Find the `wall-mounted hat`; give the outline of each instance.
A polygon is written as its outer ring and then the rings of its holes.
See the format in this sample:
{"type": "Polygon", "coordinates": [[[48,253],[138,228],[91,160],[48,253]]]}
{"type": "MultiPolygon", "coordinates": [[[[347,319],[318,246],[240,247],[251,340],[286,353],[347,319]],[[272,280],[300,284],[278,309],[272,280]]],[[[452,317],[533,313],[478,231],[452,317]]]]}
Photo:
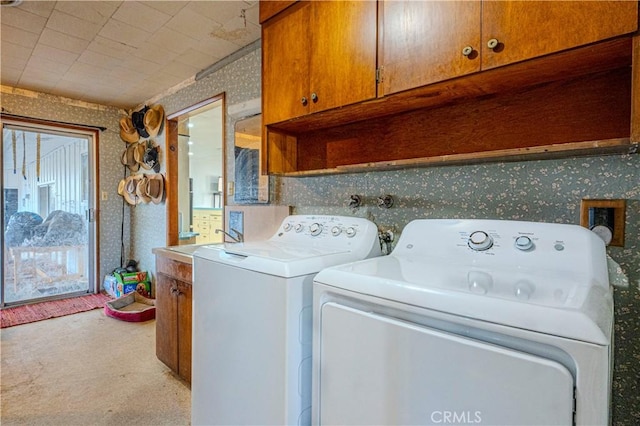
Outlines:
{"type": "Polygon", "coordinates": [[[128,143],[133,143],[138,142],[140,137],[135,127],[132,122],[132,119],[128,116],[120,118],[120,135],[122,140],[128,143]]]}
{"type": "Polygon", "coordinates": [[[146,130],[150,137],[154,137],[158,135],[163,127],[165,114],[162,105],[159,104],[152,107],[147,110],[144,116],[143,122],[146,130]]]}
{"type": "Polygon", "coordinates": [[[145,185],[146,189],[146,194],[151,200],[154,204],[158,204],[162,202],[164,197],[164,189],[165,185],[164,180],[164,176],[161,174],[155,174],[151,175],[147,175],[147,180],[145,185]]]}
{"type": "Polygon", "coordinates": [[[124,179],[119,182],[118,191],[119,194],[124,197],[125,201],[131,205],[136,205],[143,201],[136,193],[138,182],[142,179],[142,175],[131,175],[124,179]]]}
{"type": "Polygon", "coordinates": [[[149,134],[145,128],[144,123],[144,118],[145,114],[150,108],[146,106],[139,111],[137,111],[132,113],[132,122],[140,136],[145,138],[149,137],[149,134]]]}
{"type": "Polygon", "coordinates": [[[145,148],[140,151],[135,151],[135,161],[139,163],[145,170],[152,170],[157,173],[160,171],[159,151],[159,147],[154,141],[151,140],[141,143],[145,148]]]}
{"type": "Polygon", "coordinates": [[[138,182],[136,188],[136,195],[145,203],[149,203],[151,200],[151,196],[150,198],[147,194],[147,189],[148,177],[144,174],[141,179],[138,182]]]}
{"type": "Polygon", "coordinates": [[[136,160],[136,155],[140,156],[144,155],[145,145],[144,143],[131,143],[123,153],[121,159],[121,163],[129,168],[129,170],[133,172],[137,172],[140,168],[140,164],[136,160]]]}

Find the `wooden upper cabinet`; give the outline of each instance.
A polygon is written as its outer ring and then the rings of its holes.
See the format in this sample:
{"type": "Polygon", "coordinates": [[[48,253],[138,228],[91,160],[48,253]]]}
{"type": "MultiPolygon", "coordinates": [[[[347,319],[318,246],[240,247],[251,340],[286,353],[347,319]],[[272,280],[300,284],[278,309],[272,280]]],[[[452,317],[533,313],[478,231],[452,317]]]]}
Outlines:
{"type": "Polygon", "coordinates": [[[481,3],[477,1],[381,1],[380,6],[380,25],[382,29],[379,40],[380,62],[382,69],[382,80],[379,87],[379,96],[386,95],[475,72],[480,70],[480,39],[481,3]]]}
{"type": "Polygon", "coordinates": [[[264,124],[276,123],[308,114],[375,98],[376,94],[375,76],[377,48],[376,44],[377,6],[375,1],[325,1],[319,2],[298,2],[262,25],[263,83],[263,116],[264,124]]]}
{"type": "Polygon", "coordinates": [[[322,1],[313,3],[310,26],[313,34],[310,55],[310,112],[317,112],[376,98],[377,32],[377,1],[322,1]]]}
{"type": "Polygon", "coordinates": [[[378,96],[383,96],[480,71],[489,69],[596,42],[635,31],[638,25],[638,2],[633,1],[408,1],[380,0],[380,29],[379,50],[382,78],[378,96]]]}
{"type": "Polygon", "coordinates": [[[301,101],[304,96],[308,97],[309,75],[309,18],[310,6],[303,4],[298,4],[286,10],[262,25],[262,80],[263,124],[270,124],[306,114],[309,106],[301,101]]]}
{"type": "Polygon", "coordinates": [[[261,24],[272,17],[279,13],[297,1],[295,0],[262,0],[259,4],[259,23],[261,24]]]}
{"type": "Polygon", "coordinates": [[[635,31],[638,25],[638,1],[482,1],[482,69],[488,69],[603,40],[635,31]],[[488,46],[490,39],[499,42],[493,49],[488,46]]]}

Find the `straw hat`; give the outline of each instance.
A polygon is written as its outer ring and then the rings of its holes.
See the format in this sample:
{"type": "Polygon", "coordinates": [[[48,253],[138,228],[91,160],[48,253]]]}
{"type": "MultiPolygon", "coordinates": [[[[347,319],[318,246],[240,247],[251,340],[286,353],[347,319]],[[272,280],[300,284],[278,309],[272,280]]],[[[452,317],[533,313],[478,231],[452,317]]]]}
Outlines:
{"type": "Polygon", "coordinates": [[[122,140],[128,143],[133,143],[138,142],[140,137],[135,127],[132,122],[131,118],[129,116],[125,116],[120,119],[120,135],[122,140]]]}
{"type": "Polygon", "coordinates": [[[152,175],[147,175],[147,179],[145,185],[145,190],[146,194],[151,200],[155,204],[161,203],[164,197],[164,176],[161,174],[154,174],[152,175]]]}
{"type": "Polygon", "coordinates": [[[143,123],[146,130],[150,137],[154,137],[158,135],[163,127],[165,114],[162,105],[159,104],[154,106],[147,110],[144,116],[143,123]]]}
{"type": "Polygon", "coordinates": [[[150,140],[145,142],[141,143],[144,147],[143,149],[135,151],[134,156],[135,160],[140,166],[146,170],[152,170],[157,173],[160,171],[159,152],[159,147],[154,141],[150,140]]]}
{"type": "Polygon", "coordinates": [[[136,160],[136,155],[140,156],[142,151],[143,154],[146,146],[142,143],[131,143],[123,153],[121,159],[121,163],[129,168],[133,172],[137,172],[140,168],[140,164],[136,160]]]}
{"type": "Polygon", "coordinates": [[[131,205],[136,205],[143,201],[136,193],[138,182],[142,179],[142,175],[131,175],[124,179],[119,182],[118,191],[119,194],[124,197],[125,201],[131,205]]]}
{"type": "Polygon", "coordinates": [[[142,175],[142,177],[138,182],[136,186],[136,195],[145,203],[149,203],[151,200],[151,196],[150,198],[147,194],[147,187],[148,179],[146,175],[142,175]]]}

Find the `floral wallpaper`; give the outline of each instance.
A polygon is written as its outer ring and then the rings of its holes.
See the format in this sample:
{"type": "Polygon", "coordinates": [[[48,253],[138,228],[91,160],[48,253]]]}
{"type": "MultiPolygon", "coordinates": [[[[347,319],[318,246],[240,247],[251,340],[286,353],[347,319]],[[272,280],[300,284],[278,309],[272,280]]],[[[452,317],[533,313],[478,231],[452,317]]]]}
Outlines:
{"type": "MultiPolygon", "coordinates": [[[[226,108],[260,97],[261,89],[260,71],[261,57],[261,50],[257,49],[240,58],[203,79],[195,82],[175,93],[159,99],[155,99],[151,104],[162,104],[167,116],[220,94],[225,93],[226,108]]],[[[156,205],[142,205],[136,206],[132,219],[132,249],[136,257],[145,268],[155,271],[155,259],[152,253],[153,248],[166,246],[166,204],[156,205]]],[[[226,176],[233,176],[234,152],[233,147],[235,118],[225,113],[226,169],[226,176]]],[[[156,139],[161,142],[165,140],[164,134],[159,134],[156,139]]],[[[161,159],[162,173],[166,166],[161,159]]]]}

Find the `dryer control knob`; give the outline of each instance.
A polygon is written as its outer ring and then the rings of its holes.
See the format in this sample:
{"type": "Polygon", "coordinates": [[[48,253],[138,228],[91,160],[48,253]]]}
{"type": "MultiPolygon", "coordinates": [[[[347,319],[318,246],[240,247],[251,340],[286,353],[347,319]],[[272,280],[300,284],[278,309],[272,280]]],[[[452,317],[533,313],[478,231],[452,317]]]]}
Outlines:
{"type": "Polygon", "coordinates": [[[286,223],[283,227],[283,228],[285,232],[289,232],[292,228],[292,224],[290,223],[286,223]]]}
{"type": "Polygon", "coordinates": [[[345,232],[348,238],[353,238],[356,234],[357,233],[356,228],[350,227],[348,227],[345,232]]]}
{"type": "Polygon", "coordinates": [[[335,237],[340,235],[342,231],[342,229],[338,226],[334,226],[331,230],[332,235],[335,237]]]}
{"type": "Polygon", "coordinates": [[[469,236],[468,245],[470,248],[476,251],[483,251],[488,249],[492,247],[493,243],[493,239],[486,232],[482,231],[475,231],[469,236]]]}
{"type": "Polygon", "coordinates": [[[297,233],[299,233],[303,231],[304,227],[304,225],[299,223],[297,224],[296,224],[294,228],[297,233]]]}
{"type": "Polygon", "coordinates": [[[323,229],[322,225],[318,223],[314,223],[310,225],[310,232],[312,236],[315,236],[320,235],[323,229]]]}
{"type": "Polygon", "coordinates": [[[531,249],[534,245],[532,240],[527,236],[520,236],[515,239],[515,247],[520,250],[522,251],[526,251],[531,249]]]}

